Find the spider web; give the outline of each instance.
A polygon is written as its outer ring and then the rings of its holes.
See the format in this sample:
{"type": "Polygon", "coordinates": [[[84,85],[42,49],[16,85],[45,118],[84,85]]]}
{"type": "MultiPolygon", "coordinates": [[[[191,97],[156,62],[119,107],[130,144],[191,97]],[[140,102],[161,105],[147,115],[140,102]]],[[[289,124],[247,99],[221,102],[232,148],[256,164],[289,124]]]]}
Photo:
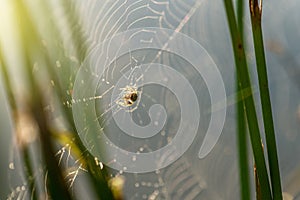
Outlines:
{"type": "MultiPolygon", "coordinates": [[[[123,107],[119,105],[118,98],[123,96],[117,82],[122,77],[129,81],[121,87],[136,84],[142,75],[148,75],[138,69],[140,65],[155,62],[171,66],[185,76],[194,87],[203,116],[201,116],[200,130],[206,130],[210,115],[204,112],[206,108],[210,106],[207,89],[200,75],[183,59],[166,51],[149,50],[132,51],[118,58],[106,68],[103,76],[97,86],[97,93],[93,96],[63,102],[68,107],[81,102],[95,101],[97,110],[97,118],[91,119],[97,121],[114,144],[133,152],[149,152],[160,148],[168,143],[174,136],[178,127],[180,108],[174,94],[167,89],[156,85],[146,86],[138,89],[140,95],[137,102],[131,107],[123,107]],[[167,112],[167,121],[161,132],[153,138],[140,140],[130,137],[117,128],[113,118],[119,111],[127,111],[131,116],[134,122],[142,126],[150,122],[148,111],[152,104],[162,104],[167,112]],[[111,98],[114,89],[119,92],[112,102],[111,98]]],[[[223,77],[229,94],[234,94],[234,72],[230,44],[222,1],[194,0],[88,0],[84,1],[74,0],[72,9],[80,11],[80,24],[76,21],[72,29],[77,30],[78,26],[82,26],[84,35],[87,41],[88,52],[92,52],[94,48],[102,42],[124,31],[147,27],[167,28],[175,31],[184,33],[201,43],[212,57],[219,68],[223,77]]],[[[142,174],[132,174],[119,170],[110,170],[112,177],[116,176],[123,177],[125,181],[124,190],[125,199],[239,199],[238,190],[239,186],[235,150],[235,113],[232,109],[228,111],[226,126],[223,131],[222,138],[208,157],[202,160],[197,159],[197,155],[203,136],[201,131],[190,149],[179,159],[171,165],[165,168],[154,172],[142,174]]],[[[299,105],[296,100],[299,95],[290,84],[285,85],[288,79],[284,77],[278,81],[277,70],[281,74],[286,73],[296,80],[294,84],[299,85],[292,70],[298,65],[297,54],[299,47],[295,41],[299,32],[298,14],[296,10],[299,3],[295,0],[286,3],[266,4],[264,12],[264,28],[268,49],[279,56],[275,60],[271,55],[268,60],[272,65],[271,72],[276,71],[276,75],[271,76],[272,88],[276,88],[276,92],[270,92],[276,97],[274,103],[277,113],[293,113],[299,105]],[[287,67],[286,71],[282,70],[282,66],[287,67]],[[287,103],[286,98],[292,99],[287,103]],[[279,105],[282,101],[285,106],[279,105]],[[267,41],[271,38],[275,41],[267,41]],[[293,60],[287,64],[287,60],[293,60]],[[282,29],[282,25],[287,28],[282,29]]],[[[288,173],[288,182],[283,184],[293,197],[299,197],[299,189],[292,189],[299,184],[299,168],[293,175],[289,172],[299,166],[299,161],[291,155],[298,155],[299,149],[298,119],[291,115],[284,115],[284,119],[274,116],[282,133],[278,142],[281,147],[280,158],[283,169],[282,178],[288,173]]],[[[79,199],[94,199],[86,177],[86,171],[71,154],[72,147],[69,143],[58,149],[56,156],[59,160],[60,165],[64,165],[68,170],[65,175],[70,187],[79,199]]],[[[14,147],[14,140],[11,145],[9,163],[0,162],[8,168],[9,177],[5,184],[4,192],[7,199],[30,199],[33,195],[28,193],[29,190],[23,175],[18,173],[22,165],[14,147]],[[8,188],[12,189],[10,193],[6,192],[8,188]]],[[[65,42],[64,47],[70,51],[70,58],[75,66],[79,66],[79,59],[74,56],[75,49],[70,49],[72,31],[68,30],[65,14],[59,5],[59,1],[51,1],[65,42]]],[[[44,196],[40,197],[47,199],[47,188],[42,187],[47,180],[47,174],[38,157],[34,161],[37,170],[34,174],[38,184],[34,187],[44,196]]],[[[72,86],[77,68],[73,67],[69,79],[66,84],[72,86]]],[[[182,43],[182,48],[189,52],[194,50],[182,43]]],[[[63,69],[62,64],[59,60],[56,62],[57,68],[63,69]]],[[[35,156],[40,150],[35,147],[31,150],[35,156]]],[[[152,42],[151,38],[144,38],[144,42],[152,42]]],[[[89,151],[96,147],[88,146],[89,151]]],[[[172,35],[165,35],[171,39],[172,35]]],[[[163,160],[167,155],[162,155],[163,160]]],[[[248,23],[246,29],[250,28],[248,23]]]]}
{"type": "MultiPolygon", "coordinates": [[[[191,83],[200,103],[201,119],[199,137],[192,150],[167,168],[144,174],[134,174],[126,173],[122,170],[111,170],[111,177],[121,176],[125,179],[124,191],[125,199],[215,199],[217,193],[214,189],[208,188],[208,181],[215,172],[213,171],[205,175],[209,167],[203,165],[200,173],[196,167],[202,165],[197,161],[197,165],[193,164],[200,146],[204,134],[209,122],[210,114],[205,111],[211,106],[207,88],[200,74],[183,58],[163,50],[147,49],[136,51],[130,51],[126,54],[116,58],[112,63],[109,59],[105,65],[111,62],[109,66],[103,69],[103,76],[99,78],[95,96],[89,96],[64,102],[65,105],[71,108],[74,104],[95,101],[95,108],[97,112],[97,117],[92,119],[100,124],[103,130],[95,130],[98,134],[105,133],[110,140],[121,148],[137,153],[144,153],[154,151],[168,144],[174,137],[180,121],[180,106],[174,94],[166,88],[156,85],[147,85],[137,89],[139,95],[137,101],[133,105],[128,107],[120,105],[124,94],[123,88],[143,82],[143,76],[148,75],[138,66],[155,62],[171,66],[182,74],[191,83]],[[149,110],[152,104],[162,104],[166,111],[167,120],[162,130],[153,137],[145,139],[133,138],[123,133],[114,122],[113,116],[120,112],[129,113],[135,123],[141,126],[145,126],[150,123],[149,110]],[[126,80],[121,85],[117,84],[120,79],[126,80]],[[117,91],[117,95],[113,97],[113,91],[117,91]]],[[[76,9],[80,11],[80,25],[87,40],[88,53],[92,52],[101,42],[105,41],[124,31],[147,27],[167,28],[179,32],[186,32],[198,39],[198,31],[192,25],[196,25],[199,21],[193,21],[193,17],[197,16],[207,8],[206,1],[185,1],[181,0],[167,1],[144,0],[112,1],[91,1],[74,1],[76,9]]],[[[59,160],[59,164],[68,169],[65,176],[73,192],[86,198],[93,198],[88,191],[88,187],[81,188],[80,185],[87,185],[85,179],[86,171],[71,154],[72,147],[69,143],[58,150],[56,155],[59,160]]],[[[26,199],[29,195],[25,184],[18,186],[14,186],[14,190],[8,195],[8,199],[26,199]]],[[[47,182],[47,174],[37,160],[39,170],[35,175],[39,182],[47,182]]],[[[66,27],[63,14],[58,9],[57,14],[62,27],[66,27]]],[[[69,30],[62,28],[62,35],[67,38],[65,46],[68,47],[69,30]]],[[[47,188],[36,188],[47,198],[47,188]]],[[[147,37],[142,39],[146,43],[153,43],[153,38],[147,37]]],[[[182,48],[192,52],[189,46],[182,44],[182,48]]],[[[88,143],[87,148],[91,151],[96,147],[88,143]]],[[[157,71],[167,78],[171,78],[163,71],[157,71]]],[[[220,160],[218,155],[208,163],[220,160]]],[[[166,159],[167,155],[161,155],[162,162],[166,159]]],[[[172,35],[166,33],[166,38],[171,39],[172,35]]],[[[204,39],[203,44],[209,43],[208,39],[204,39]]],[[[79,59],[71,57],[76,63],[79,59]]],[[[62,66],[57,60],[57,67],[62,66]]],[[[156,116],[163,115],[159,111],[156,116]]],[[[75,50],[71,49],[71,56],[75,50]]],[[[99,76],[95,72],[92,76],[99,76]]],[[[116,159],[111,162],[120,162],[116,159]]],[[[77,23],[72,28],[76,29],[77,23]]],[[[163,46],[167,46],[168,40],[167,41],[163,46]]],[[[72,81],[70,76],[70,86],[72,81]]],[[[136,158],[132,157],[132,162],[136,158]]]]}
{"type": "MultiPolygon", "coordinates": [[[[169,143],[176,132],[180,118],[180,108],[175,96],[168,89],[157,86],[145,86],[138,88],[139,98],[132,107],[126,108],[117,103],[122,96],[122,88],[134,85],[146,76],[145,72],[141,72],[139,65],[156,62],[170,66],[179,71],[191,82],[201,103],[202,111],[210,107],[209,94],[203,80],[190,64],[182,58],[162,50],[148,50],[131,51],[127,54],[117,58],[104,70],[97,87],[96,96],[87,96],[83,99],[72,99],[75,104],[84,101],[95,101],[97,112],[97,120],[102,128],[101,134],[105,134],[115,144],[121,148],[137,153],[144,153],[154,151],[169,143]],[[167,113],[167,121],[161,132],[154,137],[141,140],[130,137],[121,131],[112,119],[113,115],[121,111],[129,112],[134,122],[141,126],[147,125],[150,120],[148,113],[150,106],[158,103],[163,105],[167,113]],[[120,91],[119,96],[112,100],[112,90],[120,91]],[[117,81],[122,78],[128,81],[118,88],[117,81]]],[[[148,27],[168,28],[178,32],[182,31],[202,5],[203,1],[159,1],[149,0],[132,1],[94,1],[78,2],[78,8],[81,14],[84,33],[89,45],[88,51],[92,51],[97,45],[119,33],[132,29],[148,27]]],[[[167,168],[144,174],[131,174],[120,171],[111,170],[112,176],[122,175],[125,179],[124,193],[126,199],[184,199],[215,198],[214,191],[208,190],[206,180],[200,177],[193,172],[190,161],[184,156],[167,168]]],[[[200,126],[202,130],[207,130],[210,114],[201,113],[205,116],[200,126]]],[[[146,37],[143,41],[151,43],[154,39],[146,37]]],[[[87,149],[92,150],[97,147],[90,144],[87,149]]],[[[173,38],[167,32],[166,37],[173,38]]],[[[118,162],[117,158],[110,162],[118,162]]],[[[190,49],[182,44],[183,48],[190,49]]],[[[200,140],[204,137],[200,134],[200,140]]]]}

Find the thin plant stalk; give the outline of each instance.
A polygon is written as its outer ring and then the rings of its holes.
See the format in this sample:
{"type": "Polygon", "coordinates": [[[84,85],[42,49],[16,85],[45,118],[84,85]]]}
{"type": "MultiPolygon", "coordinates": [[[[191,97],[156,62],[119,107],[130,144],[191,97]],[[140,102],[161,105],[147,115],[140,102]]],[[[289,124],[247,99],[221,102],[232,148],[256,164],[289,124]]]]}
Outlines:
{"type": "Polygon", "coordinates": [[[256,200],[263,200],[262,197],[261,190],[262,190],[259,180],[257,173],[256,167],[255,163],[253,168],[254,172],[255,181],[256,195],[256,200]]]}
{"type": "Polygon", "coordinates": [[[237,3],[237,22],[238,28],[242,39],[243,41],[244,29],[243,21],[244,13],[244,1],[246,0],[238,0],[236,1],[237,3]]]}
{"type": "MultiPolygon", "coordinates": [[[[249,175],[248,150],[247,140],[246,119],[244,110],[244,106],[242,101],[238,101],[237,106],[237,129],[238,147],[239,167],[240,173],[241,193],[241,199],[244,200],[250,200],[250,192],[249,175]]],[[[236,87],[239,93],[240,88],[238,85],[238,80],[239,78],[237,76],[237,85],[236,87]]],[[[238,99],[238,94],[237,97],[238,99]]]]}
{"type": "MultiPolygon", "coordinates": [[[[244,110],[244,106],[242,101],[238,101],[237,106],[237,117],[238,121],[237,128],[238,146],[239,166],[240,173],[241,193],[241,199],[244,200],[250,200],[250,189],[249,178],[248,157],[247,146],[246,124],[246,120],[244,110]]],[[[240,90],[240,88],[237,83],[237,90],[240,90]]]]}
{"type": "Polygon", "coordinates": [[[29,82],[29,88],[31,92],[31,101],[27,104],[32,114],[38,125],[39,129],[41,142],[41,146],[46,165],[46,169],[48,170],[48,180],[50,196],[54,199],[72,199],[64,180],[61,170],[55,157],[54,149],[54,145],[50,138],[51,132],[48,126],[47,121],[47,117],[44,110],[43,102],[42,100],[44,99],[38,86],[38,83],[32,73],[32,68],[34,61],[32,56],[34,51],[39,48],[38,38],[37,35],[34,35],[34,28],[33,23],[31,20],[30,15],[23,1],[13,0],[14,5],[17,15],[17,22],[19,26],[19,30],[21,42],[21,51],[24,56],[24,66],[27,79],[29,82]]]}
{"type": "MultiPolygon", "coordinates": [[[[15,98],[12,91],[12,86],[9,79],[9,74],[7,70],[7,65],[4,60],[3,57],[2,49],[0,49],[0,66],[4,81],[5,89],[6,93],[8,94],[10,107],[11,108],[13,112],[13,116],[16,121],[16,123],[18,123],[19,115],[17,111],[17,106],[15,98]]],[[[29,149],[28,145],[24,145],[21,149],[22,156],[24,160],[24,170],[25,176],[28,186],[30,193],[31,194],[32,194],[31,198],[32,200],[36,200],[37,198],[37,192],[34,187],[35,185],[35,181],[33,173],[33,167],[32,167],[29,153],[29,149]]]]}
{"type": "Polygon", "coordinates": [[[259,127],[254,102],[252,89],[250,87],[251,86],[249,73],[247,65],[245,53],[241,36],[238,29],[234,12],[233,5],[231,0],[224,0],[225,9],[231,37],[234,55],[236,68],[238,76],[238,83],[243,95],[243,89],[250,88],[251,96],[244,98],[243,96],[243,103],[248,125],[251,142],[254,158],[257,167],[257,171],[260,183],[264,188],[262,191],[262,195],[263,199],[267,200],[272,199],[271,191],[270,187],[269,180],[264,154],[262,147],[259,127]]]}
{"type": "MultiPolygon", "coordinates": [[[[238,146],[239,168],[240,176],[239,174],[240,179],[241,189],[240,195],[242,200],[250,200],[250,193],[249,172],[248,154],[247,147],[248,147],[247,142],[246,121],[243,103],[242,101],[239,101],[239,95],[241,92],[241,87],[239,87],[239,76],[237,73],[236,78],[236,86],[237,94],[236,98],[238,103],[237,104],[237,132],[238,146]]],[[[243,40],[243,28],[244,4],[244,0],[238,0],[237,3],[237,18],[239,31],[242,38],[243,40]]]]}
{"type": "Polygon", "coordinates": [[[278,160],[275,133],[272,112],[269,90],[268,81],[267,69],[265,56],[263,39],[261,22],[262,10],[262,1],[260,1],[260,6],[257,0],[249,0],[253,37],[255,53],[257,70],[259,85],[261,102],[264,125],[269,165],[271,182],[273,197],[274,200],[282,200],[282,193],[280,175],[278,160]]]}

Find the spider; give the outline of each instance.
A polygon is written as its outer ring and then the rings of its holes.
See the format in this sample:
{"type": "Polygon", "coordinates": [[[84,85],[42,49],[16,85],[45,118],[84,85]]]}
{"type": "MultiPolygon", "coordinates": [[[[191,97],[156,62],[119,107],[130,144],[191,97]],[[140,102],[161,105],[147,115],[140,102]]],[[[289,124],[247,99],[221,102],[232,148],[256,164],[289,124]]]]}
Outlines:
{"type": "Polygon", "coordinates": [[[128,107],[131,106],[137,101],[138,97],[138,91],[136,87],[134,86],[127,86],[124,88],[119,89],[122,90],[121,97],[117,102],[117,104],[118,104],[124,107],[128,107]]]}

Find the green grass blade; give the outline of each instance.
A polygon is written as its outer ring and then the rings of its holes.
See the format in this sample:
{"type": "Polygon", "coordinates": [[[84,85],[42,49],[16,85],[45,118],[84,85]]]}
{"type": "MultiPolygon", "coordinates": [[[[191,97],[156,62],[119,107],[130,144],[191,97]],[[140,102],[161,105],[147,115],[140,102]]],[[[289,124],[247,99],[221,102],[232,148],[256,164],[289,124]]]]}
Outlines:
{"type": "Polygon", "coordinates": [[[262,31],[261,23],[262,5],[258,5],[258,0],[250,0],[250,9],[252,28],[253,37],[255,53],[257,70],[258,77],[259,83],[260,94],[262,109],[264,125],[266,140],[268,157],[273,197],[274,200],[282,200],[282,193],[280,175],[278,160],[276,142],[275,132],[274,128],[272,112],[271,104],[269,92],[268,80],[267,69],[265,58],[263,38],[262,31]]]}
{"type": "MultiPolygon", "coordinates": [[[[244,110],[243,102],[239,100],[242,92],[240,88],[238,83],[240,78],[237,73],[236,82],[236,88],[237,92],[236,96],[236,100],[238,103],[236,104],[237,108],[237,132],[238,146],[239,168],[240,176],[239,174],[240,180],[240,186],[241,190],[240,194],[242,200],[250,200],[251,198],[250,194],[249,171],[248,153],[247,148],[248,147],[247,143],[246,120],[244,110]]],[[[237,3],[237,21],[240,34],[242,39],[243,39],[243,32],[244,26],[243,27],[244,6],[244,0],[238,0],[237,3]]]]}
{"type": "MultiPolygon", "coordinates": [[[[251,142],[255,163],[256,163],[259,180],[263,187],[262,196],[265,200],[272,199],[270,186],[268,176],[264,155],[262,147],[260,133],[258,125],[258,119],[257,119],[253,96],[252,95],[246,98],[243,98],[243,102],[248,124],[251,142]]],[[[230,31],[233,49],[235,61],[238,77],[238,83],[241,90],[251,87],[250,78],[247,65],[245,53],[241,36],[238,29],[235,17],[232,1],[230,0],[224,0],[224,2],[227,18],[228,23],[230,31]]]]}
{"type": "Polygon", "coordinates": [[[244,31],[243,19],[244,17],[244,1],[246,0],[237,0],[237,22],[239,31],[242,39],[243,39],[244,31]]]}
{"type": "MultiPolygon", "coordinates": [[[[241,199],[244,200],[250,200],[250,192],[249,175],[249,171],[248,166],[249,166],[248,162],[247,141],[246,132],[246,128],[245,123],[246,125],[246,120],[244,110],[243,103],[244,102],[240,101],[237,104],[237,120],[238,122],[237,127],[238,147],[239,164],[241,189],[241,199]]],[[[238,80],[237,83],[237,90],[239,90],[238,84],[238,80]]],[[[237,97],[238,99],[238,94],[237,97]]]]}

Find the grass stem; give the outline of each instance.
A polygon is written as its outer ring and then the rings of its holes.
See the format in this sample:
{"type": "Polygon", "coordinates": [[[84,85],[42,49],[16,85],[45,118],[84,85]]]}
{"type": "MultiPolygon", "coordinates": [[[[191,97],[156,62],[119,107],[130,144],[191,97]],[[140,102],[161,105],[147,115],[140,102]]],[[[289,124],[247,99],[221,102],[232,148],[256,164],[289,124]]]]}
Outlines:
{"type": "Polygon", "coordinates": [[[265,56],[263,39],[261,22],[262,10],[262,0],[259,5],[258,0],[249,0],[253,37],[255,53],[257,70],[259,85],[262,110],[266,140],[268,157],[273,198],[275,200],[282,200],[282,193],[280,175],[278,160],[275,133],[273,120],[271,103],[270,99],[266,61],[265,56]]]}
{"type": "MultiPolygon", "coordinates": [[[[237,73],[236,78],[236,86],[237,94],[236,98],[238,103],[236,104],[237,106],[237,128],[238,152],[239,162],[240,184],[241,190],[240,194],[242,200],[250,200],[251,198],[250,193],[249,172],[248,153],[247,148],[248,150],[247,139],[246,120],[245,116],[243,102],[239,100],[239,95],[237,95],[241,93],[241,88],[238,83],[240,78],[237,73]]],[[[237,20],[239,31],[242,39],[243,41],[243,31],[244,25],[243,27],[244,5],[244,0],[238,0],[237,3],[237,20]]]]}
{"type": "MultiPolygon", "coordinates": [[[[253,153],[255,162],[257,167],[257,171],[260,183],[264,188],[262,191],[262,196],[264,200],[272,199],[271,192],[265,160],[263,150],[261,144],[261,139],[260,134],[254,101],[252,94],[252,89],[250,89],[251,95],[248,97],[243,98],[243,103],[249,129],[250,136],[253,153]]],[[[241,36],[237,25],[232,2],[231,0],[224,0],[225,9],[231,37],[234,55],[236,68],[238,76],[238,83],[244,97],[243,90],[251,87],[250,78],[247,65],[245,53],[241,36]]]]}

